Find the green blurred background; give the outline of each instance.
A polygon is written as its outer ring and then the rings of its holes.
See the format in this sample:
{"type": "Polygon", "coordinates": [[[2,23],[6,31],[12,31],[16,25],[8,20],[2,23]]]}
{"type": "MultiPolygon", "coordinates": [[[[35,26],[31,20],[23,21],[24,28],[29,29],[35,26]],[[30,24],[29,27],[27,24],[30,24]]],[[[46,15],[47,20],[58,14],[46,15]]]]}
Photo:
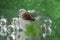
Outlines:
{"type": "MultiPolygon", "coordinates": [[[[60,40],[60,0],[0,0],[0,18],[2,15],[6,16],[4,17],[7,18],[10,22],[13,17],[18,17],[18,10],[22,8],[26,9],[27,10],[31,9],[35,9],[39,12],[43,19],[43,15],[44,17],[48,17],[51,18],[53,22],[52,29],[53,31],[51,36],[46,39],[49,40],[60,40]]],[[[3,37],[0,37],[0,40],[5,40],[7,38],[3,37]]]]}

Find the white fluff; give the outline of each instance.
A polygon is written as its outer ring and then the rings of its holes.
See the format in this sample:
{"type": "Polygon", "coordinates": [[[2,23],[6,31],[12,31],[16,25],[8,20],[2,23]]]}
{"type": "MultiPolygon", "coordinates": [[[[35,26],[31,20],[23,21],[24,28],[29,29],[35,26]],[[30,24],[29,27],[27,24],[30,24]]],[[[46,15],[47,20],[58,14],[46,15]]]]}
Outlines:
{"type": "Polygon", "coordinates": [[[8,21],[4,18],[3,17],[0,21],[2,25],[2,22],[6,23],[8,21]]]}
{"type": "Polygon", "coordinates": [[[45,38],[47,34],[45,33],[43,33],[43,38],[45,38]]]}
{"type": "Polygon", "coordinates": [[[27,12],[26,11],[25,9],[20,9],[19,11],[19,15],[21,18],[23,14],[27,12]]]}
{"type": "Polygon", "coordinates": [[[14,31],[11,35],[11,36],[13,39],[14,40],[15,40],[15,33],[14,31]]]}
{"type": "Polygon", "coordinates": [[[51,19],[45,19],[44,22],[49,22],[51,24],[52,23],[51,19]]]}
{"type": "Polygon", "coordinates": [[[0,35],[5,36],[7,35],[7,26],[6,22],[7,24],[7,19],[3,18],[1,18],[0,21],[0,26],[1,28],[0,35]]]}
{"type": "Polygon", "coordinates": [[[1,33],[0,33],[2,36],[6,36],[7,34],[7,29],[6,25],[5,25],[1,27],[1,33]]]}
{"type": "Polygon", "coordinates": [[[19,18],[15,17],[12,19],[12,25],[14,25],[16,29],[20,30],[19,29],[20,23],[19,22],[19,18]]]}
{"type": "Polygon", "coordinates": [[[48,28],[49,32],[49,35],[51,35],[52,30],[49,26],[48,28]]]}

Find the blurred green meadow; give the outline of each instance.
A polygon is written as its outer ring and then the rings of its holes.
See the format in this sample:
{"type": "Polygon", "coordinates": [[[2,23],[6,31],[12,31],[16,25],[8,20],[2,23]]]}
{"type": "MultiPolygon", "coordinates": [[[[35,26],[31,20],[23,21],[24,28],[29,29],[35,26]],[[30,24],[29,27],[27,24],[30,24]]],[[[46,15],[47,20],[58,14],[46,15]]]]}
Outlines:
{"type": "MultiPolygon", "coordinates": [[[[6,17],[4,18],[7,18],[10,22],[13,17],[18,17],[18,13],[19,9],[23,8],[27,10],[34,9],[36,9],[39,13],[41,17],[42,15],[42,18],[47,17],[52,19],[53,23],[52,24],[52,28],[51,26],[52,30],[52,35],[49,37],[47,37],[47,40],[60,40],[60,0],[0,0],[0,18],[2,15],[6,17]]],[[[0,35],[0,40],[6,40],[6,38],[5,37],[1,37],[0,35]]]]}

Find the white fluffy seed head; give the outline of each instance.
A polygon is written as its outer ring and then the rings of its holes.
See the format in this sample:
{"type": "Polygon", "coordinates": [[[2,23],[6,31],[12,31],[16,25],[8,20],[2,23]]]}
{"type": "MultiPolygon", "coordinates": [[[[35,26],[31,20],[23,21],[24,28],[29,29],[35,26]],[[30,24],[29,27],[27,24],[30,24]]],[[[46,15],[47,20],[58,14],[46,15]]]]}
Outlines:
{"type": "Polygon", "coordinates": [[[49,19],[49,22],[52,23],[52,20],[49,19]]]}
{"type": "Polygon", "coordinates": [[[29,13],[33,14],[37,14],[38,12],[37,11],[33,9],[34,10],[28,10],[29,13]]]}
{"type": "Polygon", "coordinates": [[[52,23],[51,19],[45,19],[44,22],[45,22],[48,23],[46,22],[52,23]]]}
{"type": "Polygon", "coordinates": [[[17,16],[16,18],[15,16],[13,19],[14,22],[14,20],[18,20],[17,16]]]}
{"type": "Polygon", "coordinates": [[[14,28],[14,25],[9,25],[8,27],[10,28],[14,28]]]}
{"type": "Polygon", "coordinates": [[[8,20],[3,17],[5,16],[1,16],[0,22],[2,22],[6,23],[7,21],[8,20]]]}
{"type": "Polygon", "coordinates": [[[15,40],[15,33],[14,31],[11,35],[11,36],[13,39],[14,40],[15,40]]]}
{"type": "Polygon", "coordinates": [[[19,18],[15,17],[12,19],[12,24],[17,24],[19,18]]]}
{"type": "Polygon", "coordinates": [[[13,22],[18,21],[18,18],[16,17],[12,19],[13,22]]]}
{"type": "Polygon", "coordinates": [[[29,14],[30,14],[31,18],[33,18],[37,20],[39,19],[38,15],[39,17],[39,13],[35,10],[34,9],[32,10],[28,10],[29,14]]]}
{"type": "Polygon", "coordinates": [[[8,21],[4,18],[3,17],[0,21],[2,25],[2,22],[5,23],[8,21]]]}
{"type": "Polygon", "coordinates": [[[45,33],[43,33],[43,37],[45,38],[47,34],[45,33]]]}
{"type": "Polygon", "coordinates": [[[45,19],[44,22],[47,26],[51,26],[52,24],[52,23],[51,19],[45,19]]]}
{"type": "Polygon", "coordinates": [[[25,12],[26,14],[26,10],[24,9],[20,9],[19,12],[19,16],[21,17],[25,12]]]}
{"type": "Polygon", "coordinates": [[[52,29],[49,27],[48,26],[49,35],[51,35],[52,29]]]}

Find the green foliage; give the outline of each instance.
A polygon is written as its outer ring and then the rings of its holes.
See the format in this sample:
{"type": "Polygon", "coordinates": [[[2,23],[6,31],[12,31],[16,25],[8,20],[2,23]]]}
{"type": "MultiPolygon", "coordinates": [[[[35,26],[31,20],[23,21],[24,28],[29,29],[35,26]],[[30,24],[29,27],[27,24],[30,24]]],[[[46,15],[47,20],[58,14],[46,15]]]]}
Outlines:
{"type": "Polygon", "coordinates": [[[34,38],[37,38],[39,35],[41,31],[40,30],[40,25],[37,24],[33,22],[30,24],[26,25],[26,35],[29,36],[33,35],[34,38]]]}

